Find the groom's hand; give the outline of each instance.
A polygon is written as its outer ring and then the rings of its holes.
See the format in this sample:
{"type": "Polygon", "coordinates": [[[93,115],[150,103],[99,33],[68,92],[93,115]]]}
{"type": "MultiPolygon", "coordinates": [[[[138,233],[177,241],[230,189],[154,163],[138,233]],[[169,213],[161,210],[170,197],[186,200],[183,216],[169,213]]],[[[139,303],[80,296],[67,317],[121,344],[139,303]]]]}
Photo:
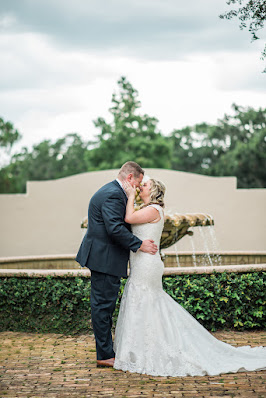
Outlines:
{"type": "Polygon", "coordinates": [[[147,239],[142,242],[142,244],[139,249],[140,250],[142,251],[153,255],[157,253],[158,249],[156,245],[155,245],[153,240],[151,240],[147,239]]]}

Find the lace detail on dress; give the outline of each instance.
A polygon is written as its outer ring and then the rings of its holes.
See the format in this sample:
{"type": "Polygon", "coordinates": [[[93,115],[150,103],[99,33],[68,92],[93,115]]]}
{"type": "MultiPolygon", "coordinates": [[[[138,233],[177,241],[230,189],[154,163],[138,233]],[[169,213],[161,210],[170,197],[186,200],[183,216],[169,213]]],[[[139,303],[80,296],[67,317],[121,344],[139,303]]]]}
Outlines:
{"type": "MultiPolygon", "coordinates": [[[[162,290],[162,277],[164,265],[159,254],[153,255],[139,251],[130,253],[130,275],[125,286],[124,292],[120,307],[115,334],[114,348],[116,355],[114,367],[121,370],[156,376],[192,376],[215,375],[231,372],[259,370],[266,368],[266,347],[240,347],[236,348],[216,339],[181,306],[162,290]]],[[[136,224],[132,226],[132,232],[141,239],[153,239],[159,248],[160,239],[164,223],[163,209],[157,205],[149,205],[154,207],[160,212],[161,218],[157,223],[136,224]]]]}

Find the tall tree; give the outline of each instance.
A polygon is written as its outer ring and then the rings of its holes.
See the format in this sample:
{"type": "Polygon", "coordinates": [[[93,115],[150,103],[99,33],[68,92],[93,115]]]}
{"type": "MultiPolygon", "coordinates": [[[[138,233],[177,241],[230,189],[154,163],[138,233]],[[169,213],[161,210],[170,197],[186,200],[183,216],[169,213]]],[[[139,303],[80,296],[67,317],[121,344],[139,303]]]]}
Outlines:
{"type": "Polygon", "coordinates": [[[252,108],[244,108],[233,104],[234,115],[225,115],[224,118],[218,121],[217,125],[209,125],[205,123],[199,124],[179,130],[174,130],[171,136],[171,140],[173,144],[172,168],[202,174],[217,176],[236,176],[238,180],[238,187],[246,188],[257,187],[266,187],[266,109],[260,109],[257,111],[252,108]]]}
{"type": "Polygon", "coordinates": [[[231,116],[226,115],[221,122],[221,126],[226,135],[227,147],[226,151],[222,154],[215,164],[210,167],[209,172],[212,175],[232,175],[237,177],[238,185],[239,188],[266,188],[266,108],[257,111],[250,107],[246,108],[234,105],[235,115],[231,116]]]}
{"type": "Polygon", "coordinates": [[[141,104],[138,98],[138,92],[124,76],[118,82],[119,90],[118,94],[113,94],[112,99],[112,106],[110,110],[112,117],[111,123],[107,123],[105,119],[99,118],[93,123],[100,131],[96,138],[95,144],[95,148],[87,154],[92,169],[102,169],[118,168],[124,163],[129,160],[133,160],[145,167],[166,168],[170,166],[170,158],[171,146],[158,130],[157,126],[158,120],[145,114],[143,115],[138,112],[141,104]]]}

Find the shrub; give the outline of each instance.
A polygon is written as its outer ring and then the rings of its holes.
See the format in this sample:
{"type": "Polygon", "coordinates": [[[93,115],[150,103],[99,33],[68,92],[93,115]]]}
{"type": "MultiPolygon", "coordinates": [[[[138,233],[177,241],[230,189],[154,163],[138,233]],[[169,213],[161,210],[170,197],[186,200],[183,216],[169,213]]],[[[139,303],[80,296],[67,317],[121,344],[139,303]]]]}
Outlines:
{"type": "MultiPolygon", "coordinates": [[[[90,316],[90,279],[86,277],[58,277],[49,276],[42,278],[18,277],[10,277],[0,278],[0,331],[49,332],[57,333],[74,334],[92,332],[92,328],[90,316]]],[[[186,275],[168,276],[163,278],[163,286],[165,291],[196,318],[203,326],[212,331],[223,328],[233,328],[237,330],[252,329],[261,329],[265,327],[266,312],[265,307],[265,272],[255,272],[251,273],[219,273],[199,275],[186,275]]],[[[122,294],[126,280],[122,280],[118,303],[114,315],[114,325],[117,318],[122,294]]]]}

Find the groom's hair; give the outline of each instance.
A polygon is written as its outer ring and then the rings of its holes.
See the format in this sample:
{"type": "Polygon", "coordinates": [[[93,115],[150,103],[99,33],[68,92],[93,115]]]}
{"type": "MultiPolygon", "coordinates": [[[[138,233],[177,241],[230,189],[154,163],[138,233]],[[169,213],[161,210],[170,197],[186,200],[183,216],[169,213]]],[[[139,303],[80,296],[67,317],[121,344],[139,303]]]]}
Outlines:
{"type": "Polygon", "coordinates": [[[131,173],[133,174],[134,178],[138,178],[140,175],[140,174],[144,175],[144,171],[140,166],[140,165],[135,162],[131,161],[129,161],[124,164],[123,165],[119,171],[118,175],[122,180],[124,179],[131,173]]]}

